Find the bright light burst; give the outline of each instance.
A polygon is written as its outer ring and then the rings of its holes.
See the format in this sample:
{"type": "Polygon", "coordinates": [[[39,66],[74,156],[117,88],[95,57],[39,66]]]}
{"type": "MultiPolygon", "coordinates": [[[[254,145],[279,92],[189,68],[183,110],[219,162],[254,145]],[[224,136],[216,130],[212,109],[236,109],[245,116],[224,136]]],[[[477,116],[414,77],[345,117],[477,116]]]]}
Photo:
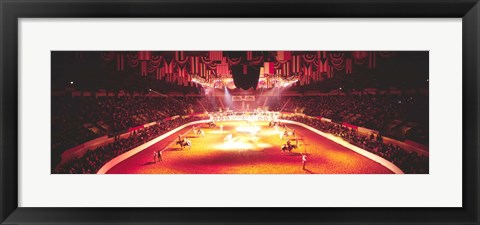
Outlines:
{"type": "Polygon", "coordinates": [[[247,138],[235,138],[231,141],[227,141],[221,144],[217,144],[212,147],[217,150],[230,151],[256,151],[263,150],[263,149],[271,147],[271,145],[266,143],[256,143],[247,138]]]}
{"type": "Polygon", "coordinates": [[[240,127],[236,127],[236,131],[240,133],[248,133],[253,135],[258,133],[261,129],[259,126],[238,126],[240,127]]]}

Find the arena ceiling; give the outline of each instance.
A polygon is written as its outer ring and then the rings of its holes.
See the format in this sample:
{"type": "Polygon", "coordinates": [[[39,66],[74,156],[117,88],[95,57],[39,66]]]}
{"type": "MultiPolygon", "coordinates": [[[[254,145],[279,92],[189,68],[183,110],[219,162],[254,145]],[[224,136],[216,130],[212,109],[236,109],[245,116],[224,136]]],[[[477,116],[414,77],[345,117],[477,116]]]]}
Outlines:
{"type": "Polygon", "coordinates": [[[55,75],[63,72],[65,76],[68,69],[64,64],[81,67],[81,69],[73,70],[71,74],[83,69],[83,74],[88,73],[105,73],[121,75],[125,73],[184,86],[193,86],[207,88],[251,89],[310,85],[337,77],[353,75],[361,73],[382,73],[387,74],[391,77],[403,70],[401,75],[404,80],[412,73],[422,73],[422,81],[428,76],[428,51],[405,52],[393,51],[110,51],[94,52],[89,51],[85,52],[52,52],[52,56],[61,55],[58,66],[52,59],[52,76],[55,80],[55,75]],[[59,67],[64,68],[60,72],[54,69],[59,67]],[[66,62],[69,58],[73,62],[66,62]],[[65,57],[66,53],[70,57],[65,57]]]}

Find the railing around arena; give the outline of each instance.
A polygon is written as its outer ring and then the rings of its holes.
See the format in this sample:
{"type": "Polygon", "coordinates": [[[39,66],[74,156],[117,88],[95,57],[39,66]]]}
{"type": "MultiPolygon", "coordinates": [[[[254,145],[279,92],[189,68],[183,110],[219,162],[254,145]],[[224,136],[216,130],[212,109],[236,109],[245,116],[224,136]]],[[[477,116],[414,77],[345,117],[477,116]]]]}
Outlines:
{"type": "Polygon", "coordinates": [[[206,123],[210,121],[208,120],[198,120],[200,121],[195,121],[187,123],[175,128],[168,132],[163,134],[158,137],[151,140],[124,153],[114,158],[101,167],[97,173],[98,174],[105,174],[111,169],[118,164],[134,155],[143,150],[164,139],[173,134],[186,127],[197,124],[206,123]]]}
{"type": "MultiPolygon", "coordinates": [[[[100,137],[71,148],[64,151],[63,152],[60,157],[61,157],[60,162],[54,167],[57,168],[71,160],[84,155],[87,151],[109,143],[114,142],[114,136],[109,136],[105,135],[105,136],[100,137]]],[[[116,135],[122,138],[129,136],[130,132],[141,129],[164,122],[172,120],[181,117],[177,115],[177,116],[168,117],[161,121],[153,122],[138,126],[130,128],[117,134],[116,135]]],[[[194,117],[203,117],[207,115],[203,113],[195,113],[191,114],[182,116],[183,118],[194,117]]]]}
{"type": "MultiPolygon", "coordinates": [[[[403,174],[403,171],[395,165],[387,160],[379,156],[358,147],[354,145],[349,143],[341,138],[334,136],[334,135],[325,133],[300,122],[280,119],[274,119],[277,121],[284,123],[294,124],[305,128],[324,137],[341,145],[366,157],[374,161],[375,161],[397,174],[403,174]]],[[[105,174],[111,169],[120,163],[143,150],[162,140],[184,128],[193,125],[201,123],[207,123],[213,120],[201,120],[199,121],[189,122],[178,127],[154,139],[120,155],[106,163],[96,174],[105,174]]],[[[247,115],[246,114],[244,118],[243,115],[232,116],[232,115],[226,117],[234,120],[244,120],[250,118],[254,118],[255,115],[258,118],[267,120],[269,118],[261,114],[253,114],[251,115],[247,115]]],[[[274,114],[269,116],[275,116],[274,114]]]]}

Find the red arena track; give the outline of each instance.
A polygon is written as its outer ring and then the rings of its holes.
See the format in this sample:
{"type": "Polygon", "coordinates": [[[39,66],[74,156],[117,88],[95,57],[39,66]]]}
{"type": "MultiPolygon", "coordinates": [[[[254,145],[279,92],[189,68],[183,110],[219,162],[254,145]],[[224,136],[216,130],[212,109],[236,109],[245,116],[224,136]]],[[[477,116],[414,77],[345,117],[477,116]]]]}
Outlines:
{"type": "Polygon", "coordinates": [[[192,131],[192,126],[183,129],[158,142],[136,154],[122,161],[106,172],[110,174],[390,174],[394,173],[382,165],[347,148],[309,130],[303,127],[291,124],[287,125],[289,129],[295,129],[299,143],[299,147],[290,153],[281,151],[281,146],[286,142],[285,137],[282,141],[279,134],[280,130],[268,126],[268,122],[256,122],[249,124],[243,121],[216,123],[224,127],[208,128],[205,123],[200,127],[205,133],[205,137],[198,137],[192,131]],[[175,143],[179,134],[189,139],[192,143],[192,149],[186,148],[182,149],[175,143]],[[161,149],[163,161],[154,163],[153,152],[161,149]],[[250,129],[258,126],[260,130],[255,137],[241,129],[250,129]],[[307,154],[306,170],[302,170],[302,154],[307,154]],[[232,135],[230,140],[226,138],[228,134],[232,135]]]}

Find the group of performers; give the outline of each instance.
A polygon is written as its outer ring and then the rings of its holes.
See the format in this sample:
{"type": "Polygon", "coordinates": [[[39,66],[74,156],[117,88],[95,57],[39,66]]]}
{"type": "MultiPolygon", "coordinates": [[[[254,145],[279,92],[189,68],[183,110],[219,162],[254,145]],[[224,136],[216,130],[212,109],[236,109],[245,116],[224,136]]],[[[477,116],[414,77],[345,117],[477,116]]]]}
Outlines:
{"type": "Polygon", "coordinates": [[[233,139],[233,135],[230,133],[226,135],[224,139],[224,142],[231,142],[233,139]]]}
{"type": "Polygon", "coordinates": [[[273,120],[269,122],[269,127],[278,127],[280,124],[281,123],[277,121],[273,121],[273,120]]]}
{"type": "Polygon", "coordinates": [[[200,136],[205,137],[205,135],[204,131],[200,128],[197,129],[194,125],[192,130],[193,132],[193,133],[197,135],[198,138],[200,136]]]}
{"type": "Polygon", "coordinates": [[[208,127],[211,128],[215,128],[217,125],[212,121],[211,121],[207,123],[208,127]]]}
{"type": "Polygon", "coordinates": [[[284,137],[288,139],[291,136],[295,138],[296,138],[296,133],[295,129],[292,129],[292,130],[290,133],[286,127],[285,127],[283,132],[281,133],[280,134],[280,138],[282,141],[284,137]]]}
{"type": "Polygon", "coordinates": [[[192,145],[190,140],[187,139],[187,137],[184,137],[182,140],[180,133],[178,136],[178,141],[176,143],[178,146],[179,144],[182,149],[185,147],[188,147],[190,149],[192,145]]]}
{"type": "Polygon", "coordinates": [[[221,112],[211,113],[210,116],[210,120],[215,121],[240,121],[247,120],[264,121],[275,120],[279,117],[279,113],[277,112],[271,112],[260,110],[254,110],[254,112],[221,112]]]}
{"type": "MultiPolygon", "coordinates": [[[[176,143],[176,145],[180,145],[181,148],[188,147],[190,149],[192,145],[190,140],[188,140],[186,136],[182,139],[181,135],[179,133],[178,135],[178,139],[176,143]]],[[[201,137],[199,136],[205,137],[205,134],[203,130],[199,127],[198,128],[194,126],[193,126],[192,130],[195,135],[197,135],[197,137],[201,137]]]]}
{"type": "MultiPolygon", "coordinates": [[[[295,129],[291,129],[290,132],[286,125],[276,121],[271,120],[269,124],[270,127],[274,127],[278,129],[279,125],[283,128],[283,132],[280,132],[280,139],[282,140],[286,137],[286,143],[281,146],[282,153],[286,151],[290,152],[294,149],[299,147],[299,141],[297,137],[296,138],[296,133],[295,129]]],[[[175,145],[180,145],[181,148],[187,147],[191,150],[192,145],[191,141],[187,139],[186,136],[182,138],[182,135],[178,134],[178,138],[175,145]]],[[[198,137],[205,137],[204,131],[199,127],[193,126],[192,130],[194,134],[198,137]]],[[[162,151],[154,151],[154,163],[162,161],[162,151]]],[[[227,142],[231,142],[233,139],[233,135],[230,133],[225,136],[224,141],[227,142]]],[[[213,121],[206,124],[210,128],[214,128],[218,127],[213,121]]],[[[247,125],[250,125],[249,121],[247,121],[247,125]]],[[[223,126],[220,127],[223,128],[223,126]]],[[[254,134],[251,135],[254,136],[254,134]]]]}
{"type": "Polygon", "coordinates": [[[156,151],[155,150],[153,156],[154,160],[154,164],[155,163],[163,161],[162,156],[162,151],[160,150],[156,151]]]}
{"type": "MultiPolygon", "coordinates": [[[[283,124],[282,126],[284,130],[281,134],[281,138],[283,141],[283,136],[287,137],[286,138],[286,143],[281,146],[281,152],[283,153],[287,152],[291,153],[295,149],[299,148],[299,140],[296,136],[296,132],[294,128],[289,132],[287,127],[283,124]]],[[[191,148],[192,144],[190,140],[188,140],[186,136],[182,138],[182,134],[178,134],[178,138],[176,144],[181,146],[182,150],[185,147],[191,148]]],[[[162,150],[158,150],[153,152],[153,159],[154,163],[161,162],[163,161],[162,154],[162,150]]],[[[201,135],[203,138],[205,135],[202,129],[198,127],[193,126],[192,132],[197,135],[198,138],[201,135]]],[[[228,133],[224,138],[224,142],[233,142],[233,137],[232,133],[228,133]]],[[[302,168],[304,171],[306,167],[307,157],[305,154],[302,154],[302,168]]],[[[280,123],[272,121],[269,125],[271,127],[277,127],[280,123]]],[[[216,128],[217,126],[212,122],[207,124],[209,128],[216,128]]],[[[252,132],[252,137],[256,138],[255,133],[252,132]]],[[[248,121],[246,125],[251,125],[248,121]]],[[[223,126],[218,127],[223,129],[223,126]]]]}
{"type": "Polygon", "coordinates": [[[280,126],[283,128],[283,132],[280,133],[280,138],[282,141],[285,137],[286,139],[286,144],[283,144],[281,148],[282,152],[288,151],[290,152],[294,149],[299,147],[299,143],[298,138],[297,138],[295,129],[291,129],[291,131],[289,131],[288,127],[284,124],[279,124],[281,123],[275,121],[271,121],[269,125],[269,126],[274,127],[275,127],[277,130],[279,125],[280,126]],[[295,144],[292,144],[292,140],[295,140],[295,144]]]}

